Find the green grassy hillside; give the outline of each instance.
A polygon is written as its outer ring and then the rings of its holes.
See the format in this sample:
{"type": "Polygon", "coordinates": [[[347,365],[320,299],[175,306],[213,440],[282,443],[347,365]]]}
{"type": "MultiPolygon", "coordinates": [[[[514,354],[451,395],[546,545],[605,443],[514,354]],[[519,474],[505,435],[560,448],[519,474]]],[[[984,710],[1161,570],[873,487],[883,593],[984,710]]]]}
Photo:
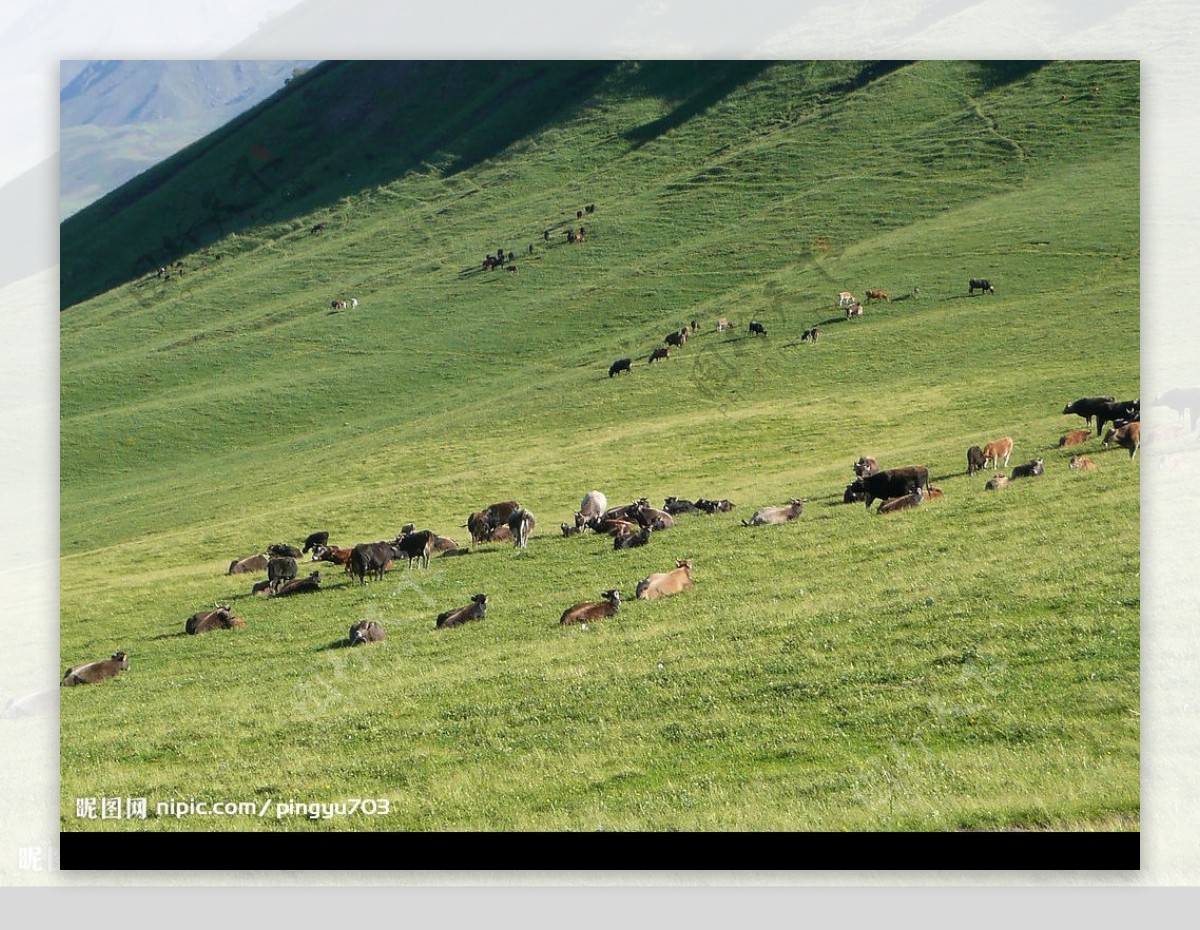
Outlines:
{"type": "MultiPolygon", "coordinates": [[[[109,250],[204,216],[203,192],[288,113],[308,113],[281,138],[301,154],[319,145],[341,180],[309,191],[309,206],[229,233],[187,255],[182,279],[141,276],[62,313],[62,655],[64,667],[127,650],[133,668],[115,681],[62,694],[63,829],[775,829],[1136,828],[1138,821],[1138,460],[1088,441],[1096,472],[1072,473],[1056,439],[1081,421],[1059,414],[1065,402],[1089,394],[1138,395],[1138,70],[1132,62],[997,66],[936,62],[881,67],[842,63],[419,66],[425,94],[363,64],[320,68],[145,191],[114,192],[128,206],[80,214],[62,253],[79,295],[103,287],[97,256],[109,250]],[[465,542],[468,512],[514,496],[538,515],[538,531],[523,555],[497,544],[362,588],[327,570],[322,593],[288,600],[250,597],[251,578],[223,575],[230,560],[323,528],[341,545],[391,537],[409,520],[465,542]],[[73,798],[91,795],[226,800],[388,798],[389,816],[77,820],[73,798]],[[604,537],[561,538],[557,528],[592,487],[617,504],[640,496],[731,497],[733,514],[687,518],[640,549],[615,553],[604,537]],[[887,467],[924,462],[946,497],[892,518],[840,503],[853,460],[868,453],[887,467]],[[993,494],[964,475],[966,447],[1012,435],[1015,463],[1044,456],[1047,474],[993,494]],[[687,557],[695,562],[695,590],[652,604],[632,600],[637,580],[687,557]],[[614,586],[628,599],[617,617],[585,629],[557,627],[563,608],[614,586]],[[187,638],[184,619],[217,600],[233,605],[246,629],[187,638]],[[434,616],[483,590],[492,601],[484,624],[434,633],[434,616]],[[742,528],[756,507],[806,497],[804,517],[786,527],[742,528]],[[346,146],[320,131],[340,102],[370,101],[346,146]],[[338,647],[353,621],[381,620],[389,641],[353,651],[338,647]],[[644,363],[665,334],[695,318],[702,331],[663,363],[644,363]],[[892,293],[848,323],[835,306],[838,291],[892,293]],[[517,274],[479,270],[499,245],[516,252],[517,274]],[[970,277],[990,277],[996,294],[967,297],[970,277]],[[610,362],[634,356],[633,373],[608,379],[610,362]],[[381,165],[385,134],[408,141],[381,165]],[[583,222],[588,240],[568,246],[563,232],[583,222]],[[332,314],[329,301],[352,295],[360,307],[332,314]],[[801,331],[819,322],[820,343],[800,344],[801,331]]],[[[267,191],[245,217],[270,209],[267,191]]]]}

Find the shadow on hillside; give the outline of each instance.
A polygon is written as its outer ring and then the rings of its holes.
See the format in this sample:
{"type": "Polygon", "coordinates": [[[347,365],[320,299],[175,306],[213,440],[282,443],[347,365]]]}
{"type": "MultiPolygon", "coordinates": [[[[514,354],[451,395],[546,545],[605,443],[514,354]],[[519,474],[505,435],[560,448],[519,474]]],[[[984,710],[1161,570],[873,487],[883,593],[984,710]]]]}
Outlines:
{"type": "Polygon", "coordinates": [[[653,121],[626,131],[622,137],[636,149],[681,125],[709,108],[771,65],[770,61],[724,62],[682,62],[663,61],[644,64],[635,74],[633,82],[636,88],[660,97],[676,96],[680,87],[693,87],[695,91],[679,100],[671,112],[653,121]]]}
{"type": "Polygon", "coordinates": [[[990,91],[1018,81],[1034,73],[1050,62],[1044,61],[998,60],[980,62],[981,82],[983,90],[990,91]]]}
{"type": "Polygon", "coordinates": [[[839,94],[851,93],[864,87],[872,82],[915,62],[908,60],[884,60],[872,62],[866,65],[854,76],[830,88],[828,93],[839,94]]]}

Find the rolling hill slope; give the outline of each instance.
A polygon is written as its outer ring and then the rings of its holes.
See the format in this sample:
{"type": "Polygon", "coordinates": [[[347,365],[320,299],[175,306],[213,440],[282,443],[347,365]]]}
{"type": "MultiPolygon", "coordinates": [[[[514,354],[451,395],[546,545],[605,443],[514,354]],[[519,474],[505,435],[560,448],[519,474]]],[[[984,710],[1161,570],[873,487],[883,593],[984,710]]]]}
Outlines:
{"type": "Polygon", "coordinates": [[[133,668],[114,683],[63,693],[63,828],[257,829],[255,818],[107,823],[76,820],[70,798],[93,793],[167,797],[234,777],[254,797],[389,797],[390,816],[327,821],[335,829],[778,829],[1129,828],[1138,818],[1138,462],[1089,442],[1095,474],[1070,473],[1056,439],[1079,422],[1058,412],[1078,395],[1138,396],[1138,69],[1131,63],[833,63],[337,64],[317,68],[281,96],[64,224],[62,344],[62,642],[64,666],[126,649],[133,668]],[[325,528],[340,545],[392,537],[408,520],[460,539],[468,512],[514,496],[538,514],[538,533],[523,556],[496,545],[361,589],[326,571],[326,591],[290,602],[247,597],[250,583],[222,575],[230,559],[325,528]],[[557,527],[592,486],[616,502],[671,494],[733,498],[735,514],[681,520],[642,549],[615,553],[605,538],[561,539],[557,527]],[[852,461],[866,453],[891,466],[924,461],[947,497],[892,519],[840,504],[852,461]],[[1018,462],[1043,455],[1048,475],[993,495],[962,474],[965,448],[1012,434],[1018,462]],[[696,563],[696,589],[666,602],[633,602],[635,581],[686,556],[696,563]],[[556,628],[562,609],[616,585],[628,599],[616,619],[585,631],[556,628]],[[217,599],[234,605],[248,629],[192,639],[178,634],[186,616],[217,599]],[[191,230],[183,276],[163,281],[115,255],[171,256],[148,251],[191,230]],[[489,619],[474,628],[434,634],[432,616],[479,591],[491,595],[489,619]],[[809,501],[798,524],[751,531],[737,518],[794,496],[809,501]],[[388,626],[388,643],[353,652],[336,648],[350,623],[367,616],[388,626]],[[665,334],[694,319],[702,331],[664,363],[643,363],[665,334]],[[833,306],[838,290],[891,292],[848,323],[833,306]],[[479,268],[499,246],[515,252],[516,274],[479,268]],[[216,694],[238,717],[185,715],[216,694]],[[279,164],[237,176],[262,145],[279,164]],[[997,294],[966,297],[967,278],[990,277],[997,294]],[[633,356],[633,373],[609,380],[609,363],[633,356]],[[352,296],[360,308],[331,313],[330,300],[352,296]],[[568,246],[564,232],[583,223],[587,241],[568,246]],[[821,324],[819,344],[800,344],[800,331],[821,324]],[[765,323],[767,338],[746,335],[750,318],[765,323]]]}

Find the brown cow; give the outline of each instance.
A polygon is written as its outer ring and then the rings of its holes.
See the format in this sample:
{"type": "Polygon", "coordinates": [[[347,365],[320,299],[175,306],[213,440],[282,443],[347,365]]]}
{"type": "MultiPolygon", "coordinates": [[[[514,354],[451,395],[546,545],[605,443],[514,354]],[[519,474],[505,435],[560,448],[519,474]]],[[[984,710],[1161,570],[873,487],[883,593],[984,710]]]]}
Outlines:
{"type": "Polygon", "coordinates": [[[1082,429],[1072,431],[1063,436],[1059,442],[1059,448],[1068,447],[1085,443],[1092,435],[1091,430],[1086,430],[1082,429]]]}
{"type": "Polygon", "coordinates": [[[902,497],[893,498],[882,502],[876,511],[877,515],[891,513],[913,508],[921,504],[924,497],[924,488],[918,487],[913,493],[902,497]]]}
{"type": "Polygon", "coordinates": [[[1103,441],[1103,445],[1108,446],[1114,443],[1129,451],[1131,460],[1135,457],[1140,445],[1140,421],[1136,421],[1116,429],[1109,429],[1103,441]]]}
{"type": "Polygon", "coordinates": [[[1079,470],[1094,470],[1096,467],[1090,458],[1083,456],[1072,456],[1068,464],[1070,469],[1079,470]]]}
{"type": "Polygon", "coordinates": [[[691,560],[676,560],[677,568],[671,572],[652,574],[638,583],[636,590],[636,598],[650,600],[678,593],[691,588],[693,584],[691,573],[692,565],[691,560]]]}
{"type": "Polygon", "coordinates": [[[320,590],[321,580],[319,571],[314,571],[306,578],[296,578],[276,587],[270,591],[268,596],[273,597],[289,596],[295,594],[314,592],[320,590]]]}
{"type": "Polygon", "coordinates": [[[82,684],[98,683],[114,677],[130,667],[126,652],[117,652],[109,659],[94,662],[78,667],[72,667],[67,669],[60,683],[60,687],[71,687],[82,684]]]}
{"type": "Polygon", "coordinates": [[[717,322],[717,331],[722,332],[732,329],[733,325],[730,320],[724,317],[720,317],[717,322]]]}
{"type": "Polygon", "coordinates": [[[188,634],[196,634],[221,629],[227,629],[246,626],[244,621],[232,614],[231,609],[228,605],[218,605],[214,610],[198,612],[186,621],[185,630],[188,634]]]}
{"type": "Polygon", "coordinates": [[[670,346],[664,346],[655,349],[651,354],[649,360],[650,363],[656,360],[665,359],[669,359],[670,355],[670,346]]]}
{"type": "Polygon", "coordinates": [[[791,499],[788,505],[782,505],[766,507],[757,511],[749,521],[743,520],[742,525],[747,526],[752,526],[774,524],[782,524],[797,519],[801,516],[805,499],[791,499]]]}
{"type": "Polygon", "coordinates": [[[997,474],[984,484],[985,490],[994,490],[1007,488],[1009,483],[1009,478],[1005,475],[1001,474],[997,474]]]}
{"type": "Polygon", "coordinates": [[[866,298],[868,302],[872,300],[882,300],[886,302],[890,302],[890,298],[886,291],[880,290],[866,290],[866,298]]]}
{"type": "Polygon", "coordinates": [[[466,623],[485,619],[488,599],[488,595],[483,593],[473,595],[471,604],[443,612],[437,616],[435,629],[439,629],[456,627],[466,623]]]}
{"type": "Polygon", "coordinates": [[[365,643],[380,642],[386,640],[386,632],[382,625],[375,621],[363,620],[350,627],[349,632],[349,643],[351,647],[365,643]]]}
{"type": "Polygon", "coordinates": [[[591,602],[584,602],[578,603],[567,609],[560,617],[560,625],[565,625],[590,622],[614,616],[619,610],[621,602],[619,590],[612,589],[601,594],[605,600],[599,603],[591,602]]]}
{"type": "Polygon", "coordinates": [[[267,554],[258,554],[238,560],[231,561],[227,575],[256,572],[266,570],[269,560],[267,554]]]}
{"type": "Polygon", "coordinates": [[[1003,463],[1006,468],[1012,452],[1013,444],[1011,437],[1005,437],[988,443],[983,450],[986,465],[990,464],[993,470],[998,467],[1000,457],[1003,457],[1003,463]]]}

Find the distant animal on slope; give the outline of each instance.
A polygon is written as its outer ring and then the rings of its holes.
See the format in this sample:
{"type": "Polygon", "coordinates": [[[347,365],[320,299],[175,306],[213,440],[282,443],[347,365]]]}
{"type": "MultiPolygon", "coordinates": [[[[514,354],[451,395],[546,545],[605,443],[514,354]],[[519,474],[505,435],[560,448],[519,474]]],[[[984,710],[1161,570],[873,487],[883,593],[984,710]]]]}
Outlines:
{"type": "Polygon", "coordinates": [[[723,332],[731,329],[733,325],[730,320],[724,317],[720,317],[717,322],[717,328],[718,332],[723,332]]]}
{"type": "Polygon", "coordinates": [[[622,372],[631,372],[632,358],[623,358],[616,361],[611,365],[608,373],[610,378],[615,376],[622,372]]]}
{"type": "Polygon", "coordinates": [[[695,501],[695,506],[698,510],[710,515],[720,512],[722,513],[732,511],[736,506],[730,501],[726,499],[718,500],[711,500],[700,498],[695,501]]]}
{"type": "Polygon", "coordinates": [[[890,298],[886,291],[880,290],[868,290],[866,293],[866,298],[868,302],[874,300],[881,300],[886,302],[890,302],[890,298]]]}
{"type": "Polygon", "coordinates": [[[435,629],[452,628],[470,622],[483,621],[486,615],[488,595],[483,593],[474,594],[470,604],[442,612],[436,617],[435,629]]]}
{"type": "Polygon", "coordinates": [[[245,626],[244,620],[233,615],[228,605],[218,605],[215,609],[196,613],[185,622],[185,632],[192,635],[219,629],[227,629],[245,626]]]}
{"type": "Polygon", "coordinates": [[[1039,476],[1044,474],[1044,460],[1039,458],[1017,466],[1013,468],[1010,476],[1010,480],[1025,477],[1039,476]]]}
{"type": "Polygon", "coordinates": [[[582,532],[582,527],[578,525],[561,522],[560,527],[563,534],[564,538],[568,538],[577,535],[582,532]]]}
{"type": "Polygon", "coordinates": [[[634,513],[634,517],[641,526],[648,527],[655,532],[673,528],[674,520],[670,514],[662,510],[658,510],[642,504],[634,513]]]}
{"type": "Polygon", "coordinates": [[[1115,427],[1119,428],[1131,422],[1140,421],[1140,400],[1130,400],[1110,402],[1098,408],[1096,412],[1096,433],[1099,437],[1102,433],[1106,422],[1112,422],[1115,427]]]}
{"type": "Polygon", "coordinates": [[[973,296],[975,290],[979,290],[983,292],[994,294],[994,288],[988,279],[970,279],[969,284],[969,296],[973,296]]]}
{"type": "Polygon", "coordinates": [[[1108,446],[1114,443],[1129,451],[1131,460],[1135,457],[1140,446],[1140,422],[1135,421],[1117,429],[1110,429],[1104,438],[1103,445],[1108,446]]]}
{"type": "Polygon", "coordinates": [[[967,451],[967,473],[968,477],[985,468],[987,460],[983,451],[979,446],[973,445],[967,451]]]}
{"type": "Polygon", "coordinates": [[[670,333],[663,339],[667,346],[673,346],[680,347],[687,342],[688,334],[687,327],[679,331],[670,333]]]}
{"type": "Polygon", "coordinates": [[[795,520],[801,516],[806,499],[791,499],[788,505],[767,506],[756,511],[749,521],[743,520],[742,525],[751,526],[781,524],[795,520]]]}
{"type": "Polygon", "coordinates": [[[349,627],[348,640],[351,647],[367,643],[380,642],[386,640],[386,631],[381,624],[373,620],[362,620],[349,627]]]}
{"type": "Polygon", "coordinates": [[[850,292],[843,291],[839,293],[837,306],[840,308],[844,308],[848,307],[856,301],[850,292]]]}
{"type": "Polygon", "coordinates": [[[801,341],[816,343],[819,339],[819,326],[815,325],[810,330],[805,330],[802,334],[801,341]]]}
{"type": "Polygon", "coordinates": [[[680,499],[671,495],[664,500],[663,512],[673,516],[684,513],[690,513],[699,511],[699,508],[692,502],[685,499],[680,499]]]}
{"type": "Polygon", "coordinates": [[[861,303],[856,301],[845,308],[846,317],[848,320],[855,317],[863,317],[863,306],[861,303]]]}
{"type": "Polygon", "coordinates": [[[654,349],[650,356],[649,361],[651,363],[657,360],[669,359],[670,355],[670,349],[668,345],[654,349]]]}
{"type": "Polygon", "coordinates": [[[115,652],[110,659],[93,662],[79,667],[72,667],[67,669],[60,683],[60,687],[71,687],[83,684],[99,683],[114,677],[129,668],[129,663],[126,652],[115,652]]]}
{"type": "Polygon", "coordinates": [[[693,583],[691,574],[692,566],[691,560],[676,560],[677,568],[669,572],[652,574],[638,583],[635,594],[638,599],[651,600],[679,593],[692,587],[693,583]]]}
{"type": "Polygon", "coordinates": [[[620,610],[621,600],[618,589],[612,589],[601,593],[602,602],[583,602],[575,604],[564,611],[560,618],[560,625],[580,624],[596,621],[614,616],[620,610]]]}
{"type": "Polygon", "coordinates": [[[429,530],[423,530],[419,532],[413,532],[400,536],[390,545],[397,557],[404,557],[408,562],[408,569],[412,569],[414,561],[420,561],[424,567],[428,568],[430,558],[434,549],[434,534],[429,530]]]}
{"type": "Polygon", "coordinates": [[[749,324],[749,335],[768,335],[764,325],[757,321],[751,321],[749,324]]]}
{"type": "Polygon", "coordinates": [[[227,574],[230,575],[244,573],[251,573],[266,570],[269,560],[267,554],[258,554],[238,560],[231,561],[227,574]]]}
{"type": "Polygon", "coordinates": [[[1059,439],[1059,448],[1069,447],[1086,443],[1092,434],[1090,430],[1076,430],[1068,433],[1059,439]]]}

